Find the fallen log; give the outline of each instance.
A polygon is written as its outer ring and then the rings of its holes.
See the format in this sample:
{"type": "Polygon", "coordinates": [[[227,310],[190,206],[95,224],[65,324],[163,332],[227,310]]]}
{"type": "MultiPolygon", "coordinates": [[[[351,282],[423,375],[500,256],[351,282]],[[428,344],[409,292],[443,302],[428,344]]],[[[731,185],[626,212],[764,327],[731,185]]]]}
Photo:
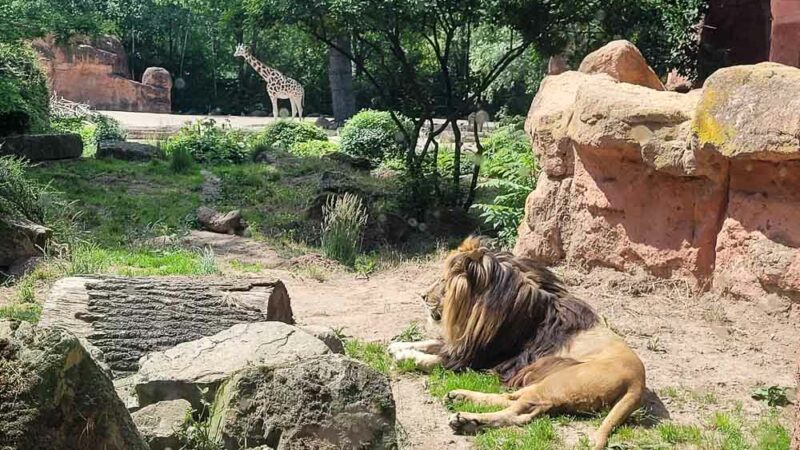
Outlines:
{"type": "Polygon", "coordinates": [[[215,334],[239,323],[274,321],[294,324],[289,295],[283,283],[276,279],[247,279],[241,280],[179,277],[139,278],[109,276],[105,277],[76,277],[62,279],[55,283],[44,303],[40,326],[61,326],[86,339],[102,351],[116,379],[138,370],[139,359],[149,352],[164,350],[179,344],[215,334]]]}

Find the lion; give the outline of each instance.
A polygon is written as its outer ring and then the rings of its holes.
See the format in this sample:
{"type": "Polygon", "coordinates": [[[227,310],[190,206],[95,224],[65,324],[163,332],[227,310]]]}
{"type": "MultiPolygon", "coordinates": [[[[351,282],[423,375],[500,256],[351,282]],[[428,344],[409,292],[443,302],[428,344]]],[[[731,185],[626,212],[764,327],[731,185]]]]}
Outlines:
{"type": "Polygon", "coordinates": [[[390,344],[389,351],[396,360],[413,360],[421,370],[429,370],[439,364],[450,369],[492,370],[498,374],[505,385],[517,391],[499,394],[491,394],[462,390],[451,391],[446,398],[451,401],[468,401],[505,408],[493,413],[457,413],[450,417],[450,427],[458,434],[471,434],[485,428],[524,425],[540,415],[566,413],[581,414],[611,409],[594,435],[594,449],[605,449],[611,431],[641,405],[646,386],[644,365],[624,340],[603,324],[594,310],[585,302],[571,295],[551,271],[529,258],[515,257],[511,253],[490,251],[478,238],[469,237],[446,260],[442,279],[436,282],[423,297],[430,310],[430,319],[441,326],[442,339],[390,344]]]}

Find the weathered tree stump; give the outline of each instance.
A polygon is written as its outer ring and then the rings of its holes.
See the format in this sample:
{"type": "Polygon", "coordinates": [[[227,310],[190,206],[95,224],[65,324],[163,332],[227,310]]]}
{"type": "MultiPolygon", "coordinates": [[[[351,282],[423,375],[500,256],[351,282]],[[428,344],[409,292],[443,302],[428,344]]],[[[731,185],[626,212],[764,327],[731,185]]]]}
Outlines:
{"type": "Polygon", "coordinates": [[[239,323],[270,321],[279,321],[290,324],[294,323],[289,296],[283,283],[276,279],[251,279],[241,280],[177,277],[150,278],[102,277],[77,277],[58,280],[45,300],[40,326],[62,326],[87,340],[102,351],[116,379],[138,370],[139,359],[149,352],[167,349],[179,344],[215,334],[239,323]]]}

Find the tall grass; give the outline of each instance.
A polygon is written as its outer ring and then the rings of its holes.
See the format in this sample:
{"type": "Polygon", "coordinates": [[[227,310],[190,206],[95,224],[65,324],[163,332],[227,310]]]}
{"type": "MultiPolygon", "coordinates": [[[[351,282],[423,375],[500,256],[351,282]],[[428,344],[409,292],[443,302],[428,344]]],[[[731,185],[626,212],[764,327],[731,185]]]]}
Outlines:
{"type": "Polygon", "coordinates": [[[194,164],[194,160],[190,151],[184,147],[177,147],[171,152],[169,164],[172,172],[177,173],[188,173],[194,164]]]}
{"type": "Polygon", "coordinates": [[[350,267],[354,265],[360,249],[362,234],[367,221],[367,213],[362,201],[358,196],[348,193],[338,197],[330,197],[323,210],[322,248],[325,256],[338,261],[350,267]]]}
{"type": "Polygon", "coordinates": [[[14,218],[23,218],[41,224],[44,220],[44,211],[39,202],[40,197],[45,188],[27,176],[26,171],[28,165],[23,159],[12,156],[1,156],[0,161],[0,215],[8,216],[14,218]]]}

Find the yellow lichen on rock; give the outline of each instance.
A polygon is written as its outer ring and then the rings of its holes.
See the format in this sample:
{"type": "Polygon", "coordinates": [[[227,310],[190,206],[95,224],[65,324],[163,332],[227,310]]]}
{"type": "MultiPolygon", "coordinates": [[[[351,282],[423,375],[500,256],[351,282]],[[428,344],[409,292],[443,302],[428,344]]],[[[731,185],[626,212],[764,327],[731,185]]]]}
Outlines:
{"type": "Polygon", "coordinates": [[[697,136],[699,140],[700,145],[709,144],[713,145],[718,148],[724,154],[724,145],[735,133],[733,129],[719,122],[713,113],[714,107],[720,103],[720,94],[711,88],[705,90],[697,108],[692,126],[692,129],[697,136]]]}

